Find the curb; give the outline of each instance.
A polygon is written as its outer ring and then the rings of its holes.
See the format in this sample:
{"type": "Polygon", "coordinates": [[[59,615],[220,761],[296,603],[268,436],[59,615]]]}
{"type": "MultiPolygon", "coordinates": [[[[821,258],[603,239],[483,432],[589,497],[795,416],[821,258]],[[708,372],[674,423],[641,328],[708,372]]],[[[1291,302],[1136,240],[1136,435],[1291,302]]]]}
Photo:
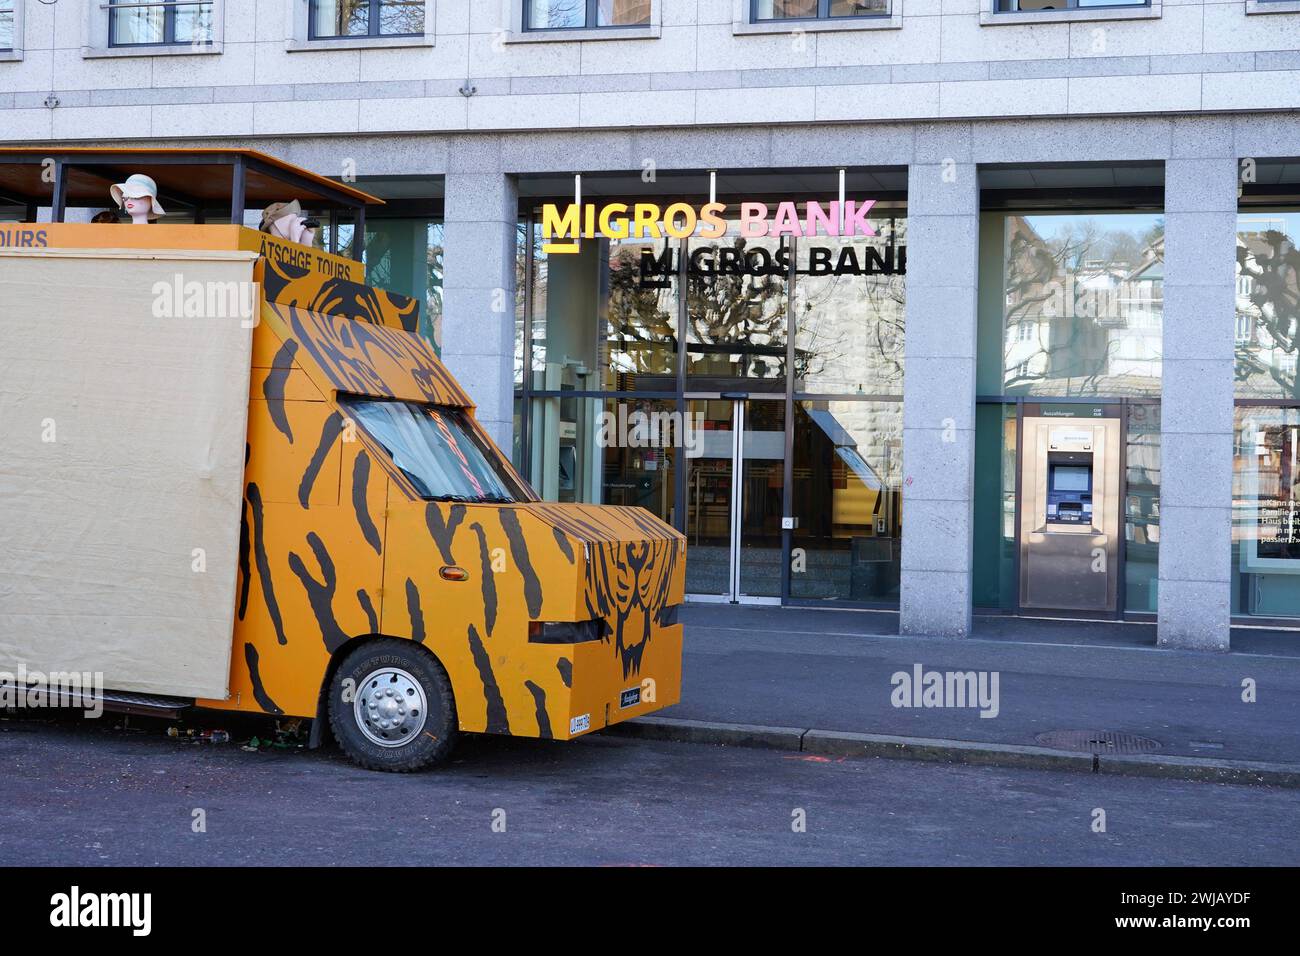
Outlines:
{"type": "Polygon", "coordinates": [[[1052,770],[1300,788],[1300,765],[1156,755],[1094,755],[1033,746],[843,732],[654,717],[644,717],[608,726],[604,733],[638,739],[782,750],[828,756],[896,759],[980,766],[1052,770]]]}

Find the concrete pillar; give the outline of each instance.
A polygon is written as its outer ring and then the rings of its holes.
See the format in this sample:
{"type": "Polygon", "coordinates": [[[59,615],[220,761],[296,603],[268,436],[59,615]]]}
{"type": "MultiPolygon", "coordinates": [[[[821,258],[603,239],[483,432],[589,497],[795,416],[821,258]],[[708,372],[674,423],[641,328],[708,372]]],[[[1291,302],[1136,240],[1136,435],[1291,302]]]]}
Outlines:
{"type": "Polygon", "coordinates": [[[515,292],[518,198],[515,180],[495,170],[495,163],[484,162],[490,171],[475,170],[470,154],[458,163],[453,152],[445,182],[445,215],[442,359],[477,404],[477,417],[499,447],[509,455],[513,429],[513,362],[515,343],[515,292]]]}
{"type": "Polygon", "coordinates": [[[1234,371],[1235,249],[1237,202],[1237,161],[1232,151],[1230,125],[1226,132],[1183,130],[1188,149],[1181,155],[1201,158],[1170,158],[1165,167],[1165,237],[1161,435],[1160,537],[1158,575],[1158,642],[1159,646],[1227,651],[1229,644],[1234,371]]]}
{"type": "Polygon", "coordinates": [[[976,326],[979,191],[976,168],[969,160],[968,127],[955,126],[935,133],[936,139],[918,132],[918,155],[908,174],[908,201],[903,453],[903,524],[900,596],[900,634],[964,637],[970,633],[972,608],[972,544],[974,473],[976,326]]]}

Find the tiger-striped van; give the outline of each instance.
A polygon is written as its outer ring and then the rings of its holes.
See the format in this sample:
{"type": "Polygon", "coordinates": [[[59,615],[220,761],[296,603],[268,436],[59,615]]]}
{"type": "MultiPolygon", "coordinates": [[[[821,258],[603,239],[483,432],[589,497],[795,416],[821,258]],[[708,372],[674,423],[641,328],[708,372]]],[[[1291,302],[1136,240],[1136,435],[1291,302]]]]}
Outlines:
{"type": "Polygon", "coordinates": [[[417,328],[418,302],[365,284],[361,263],[238,225],[0,224],[0,442],[19,453],[1,470],[0,511],[10,544],[0,559],[0,629],[0,668],[101,673],[107,703],[160,712],[189,706],[311,719],[313,744],[328,726],[344,751],[365,768],[412,771],[445,759],[460,731],[567,740],[679,701],[685,539],[642,508],[543,503],[476,422],[473,403],[417,328]],[[235,300],[245,282],[255,290],[244,310],[213,308],[235,300]],[[54,443],[35,442],[43,419],[58,425],[54,443]]]}

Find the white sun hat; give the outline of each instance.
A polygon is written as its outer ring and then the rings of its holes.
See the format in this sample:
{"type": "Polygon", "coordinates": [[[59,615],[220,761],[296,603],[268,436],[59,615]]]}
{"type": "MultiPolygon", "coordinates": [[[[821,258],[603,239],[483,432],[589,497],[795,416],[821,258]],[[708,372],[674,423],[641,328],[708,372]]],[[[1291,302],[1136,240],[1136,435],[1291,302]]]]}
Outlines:
{"type": "Polygon", "coordinates": [[[123,207],[124,198],[143,198],[147,196],[151,199],[151,211],[148,216],[149,219],[155,219],[166,214],[159,201],[156,183],[151,177],[143,174],[131,174],[124,183],[111,185],[110,192],[119,208],[123,207]]]}

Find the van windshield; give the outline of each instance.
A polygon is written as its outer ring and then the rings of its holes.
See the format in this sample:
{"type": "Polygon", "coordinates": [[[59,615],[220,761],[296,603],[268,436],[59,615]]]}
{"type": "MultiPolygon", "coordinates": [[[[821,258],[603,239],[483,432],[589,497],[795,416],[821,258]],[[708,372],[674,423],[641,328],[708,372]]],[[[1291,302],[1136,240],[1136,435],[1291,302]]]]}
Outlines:
{"type": "Polygon", "coordinates": [[[493,454],[483,447],[472,433],[461,409],[398,401],[352,398],[341,401],[369,435],[380,444],[411,482],[422,499],[465,502],[511,502],[521,500],[516,488],[493,454]]]}

